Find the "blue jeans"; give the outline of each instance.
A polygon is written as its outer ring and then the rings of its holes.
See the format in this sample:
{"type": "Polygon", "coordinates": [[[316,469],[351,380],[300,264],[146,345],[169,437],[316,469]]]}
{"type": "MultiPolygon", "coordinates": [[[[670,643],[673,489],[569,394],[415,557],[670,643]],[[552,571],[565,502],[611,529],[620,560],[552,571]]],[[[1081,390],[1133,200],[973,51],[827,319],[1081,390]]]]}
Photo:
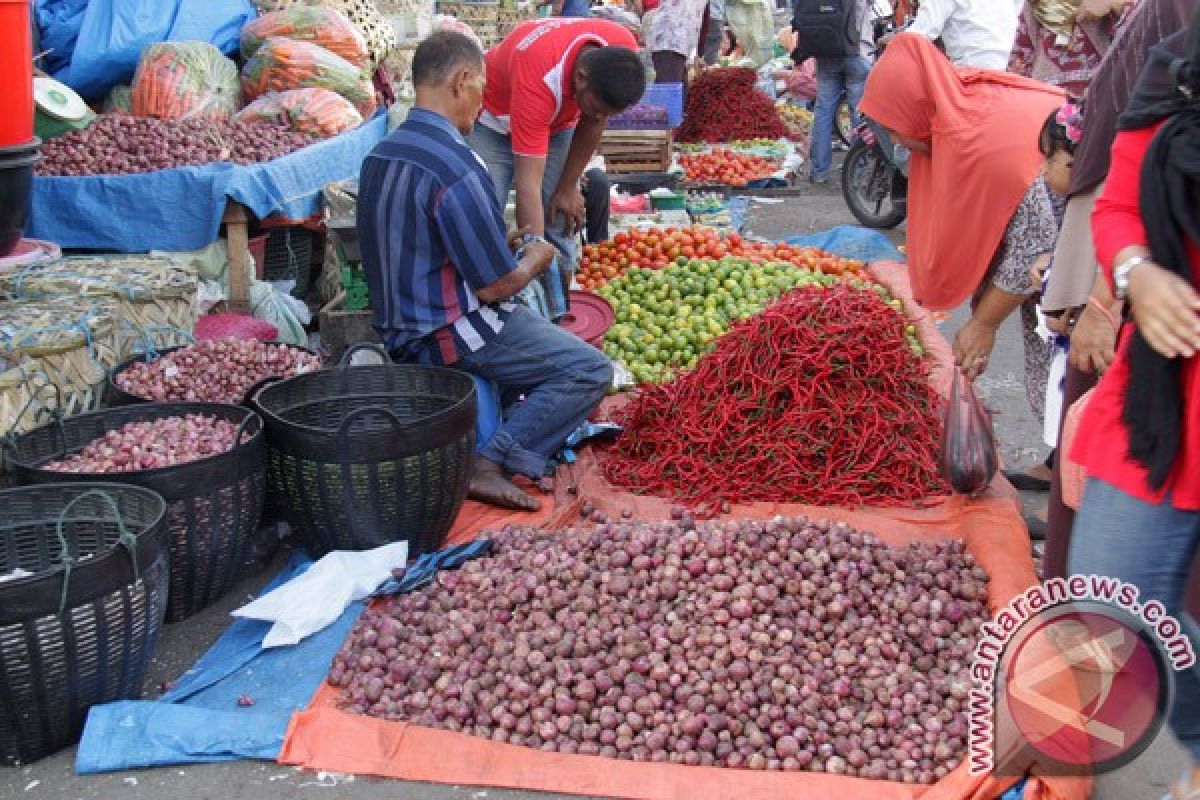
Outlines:
{"type": "MultiPolygon", "coordinates": [[[[1170,614],[1178,618],[1182,612],[1188,572],[1200,545],[1200,512],[1176,510],[1167,501],[1160,505],[1150,504],[1126,494],[1110,484],[1093,479],[1088,481],[1081,506],[1075,518],[1068,559],[1068,574],[1096,574],[1116,578],[1139,587],[1139,604],[1151,599],[1159,600],[1170,614]]],[[[1176,672],[1176,695],[1169,719],[1171,729],[1195,762],[1200,762],[1200,680],[1195,669],[1176,672]]],[[[1200,642],[1193,642],[1193,648],[1200,651],[1200,642]]]]}
{"type": "Polygon", "coordinates": [[[505,418],[498,430],[480,452],[512,473],[538,479],[545,474],[548,458],[560,449],[568,436],[591,414],[611,386],[613,375],[612,364],[604,354],[579,338],[522,307],[518,307],[508,319],[498,337],[474,352],[462,353],[455,367],[481,376],[498,384],[502,398],[524,393],[526,399],[505,409],[505,418]]]}
{"type": "Polygon", "coordinates": [[[869,61],[861,56],[851,56],[843,58],[817,58],[817,81],[818,85],[810,150],[810,176],[814,178],[828,178],[832,163],[832,154],[835,117],[842,92],[846,92],[855,126],[859,125],[858,107],[862,97],[866,80],[870,67],[869,61]]]}
{"type": "MultiPolygon", "coordinates": [[[[511,136],[499,133],[481,124],[477,123],[468,140],[471,146],[487,165],[496,189],[496,194],[502,209],[506,206],[510,191],[513,187],[515,165],[511,136]]],[[[556,189],[566,161],[574,130],[568,130],[550,136],[542,187],[542,198],[544,205],[556,189]]],[[[561,219],[546,224],[546,237],[562,254],[567,271],[573,271],[577,244],[576,237],[565,235],[561,219]]]]}

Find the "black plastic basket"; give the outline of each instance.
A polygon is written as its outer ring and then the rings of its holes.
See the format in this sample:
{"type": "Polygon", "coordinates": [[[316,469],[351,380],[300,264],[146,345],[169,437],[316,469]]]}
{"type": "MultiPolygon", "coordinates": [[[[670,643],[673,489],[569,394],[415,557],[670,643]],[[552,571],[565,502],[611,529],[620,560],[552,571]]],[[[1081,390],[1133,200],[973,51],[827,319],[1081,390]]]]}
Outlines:
{"type": "Polygon", "coordinates": [[[0,582],[0,764],[12,766],[35,761],[77,741],[91,705],[139,697],[147,665],[154,652],[166,608],[168,564],[164,527],[165,502],[157,493],[135,486],[96,482],[40,485],[0,491],[0,576],[19,570],[33,574],[0,582]]]}
{"type": "Polygon", "coordinates": [[[397,541],[408,541],[410,557],[440,549],[466,497],[475,454],[476,399],[473,381],[467,373],[441,368],[410,365],[345,366],[362,345],[348,349],[339,367],[278,381],[260,390],[253,401],[265,420],[269,449],[268,481],[282,504],[285,517],[314,558],[334,550],[364,550],[397,541]]]}
{"type": "Polygon", "coordinates": [[[312,255],[314,238],[313,232],[301,226],[276,227],[269,231],[265,251],[263,270],[264,280],[269,281],[295,280],[296,284],[292,292],[294,296],[301,298],[307,293],[311,280],[312,255]]]}
{"type": "MultiPolygon", "coordinates": [[[[112,406],[120,406],[149,403],[154,401],[127,392],[119,387],[117,383],[117,376],[135,364],[150,360],[150,356],[146,354],[139,354],[116,365],[109,372],[107,383],[107,405],[112,406]]],[[[240,404],[249,407],[251,398],[258,389],[275,379],[269,378],[256,384],[249,389],[240,404]]],[[[305,347],[282,342],[271,342],[271,344],[305,352],[316,356],[315,351],[305,347]]],[[[157,349],[156,353],[159,357],[184,348],[187,345],[157,349]]]]}
{"type": "Polygon", "coordinates": [[[238,444],[227,452],[177,466],[103,475],[104,480],[148,488],[161,494],[167,503],[166,531],[170,554],[170,587],[167,622],[175,622],[186,618],[217,601],[233,586],[252,547],[262,513],[265,486],[266,448],[262,419],[251,410],[237,406],[209,403],[144,403],[69,417],[17,437],[13,446],[13,465],[17,479],[23,483],[68,483],[94,481],[100,476],[46,470],[41,465],[68,455],[107,433],[128,423],[198,413],[228,420],[241,427],[238,444]]]}

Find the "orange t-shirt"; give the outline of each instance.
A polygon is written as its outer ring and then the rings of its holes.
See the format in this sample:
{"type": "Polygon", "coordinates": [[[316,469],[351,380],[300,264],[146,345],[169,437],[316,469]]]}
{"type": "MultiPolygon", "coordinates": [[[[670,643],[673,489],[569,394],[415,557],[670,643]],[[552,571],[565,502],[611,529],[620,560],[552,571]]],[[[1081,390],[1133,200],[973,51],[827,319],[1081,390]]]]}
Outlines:
{"type": "Polygon", "coordinates": [[[551,134],[575,127],[580,113],[571,83],[575,63],[584,45],[621,46],[637,50],[636,38],[624,27],[612,21],[568,18],[551,18],[524,22],[486,55],[487,82],[483,100],[482,124],[498,132],[511,135],[514,155],[546,157],[551,134]]]}

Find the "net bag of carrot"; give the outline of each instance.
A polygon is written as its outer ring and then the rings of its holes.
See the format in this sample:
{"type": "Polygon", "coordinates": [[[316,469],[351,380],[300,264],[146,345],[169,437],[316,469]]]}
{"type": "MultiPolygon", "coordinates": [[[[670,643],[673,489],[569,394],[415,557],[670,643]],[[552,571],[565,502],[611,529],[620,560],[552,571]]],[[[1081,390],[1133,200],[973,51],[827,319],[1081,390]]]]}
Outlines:
{"type": "Polygon", "coordinates": [[[369,60],[369,53],[365,37],[344,14],[333,8],[322,6],[305,7],[301,6],[267,13],[248,23],[242,30],[240,42],[241,52],[244,59],[250,59],[269,37],[279,37],[299,41],[307,41],[325,48],[360,68],[366,66],[369,60]]]}
{"type": "Polygon", "coordinates": [[[165,42],[152,45],[144,50],[134,77],[130,105],[132,113],[136,116],[164,119],[195,119],[228,121],[241,104],[237,65],[214,46],[204,42],[165,42]]]}
{"type": "Polygon", "coordinates": [[[295,131],[325,138],[331,137],[362,124],[363,118],[350,102],[335,92],[321,88],[307,88],[267,94],[250,103],[234,117],[234,122],[249,124],[269,124],[287,127],[295,131]]]}
{"type": "Polygon", "coordinates": [[[304,88],[323,88],[335,92],[350,102],[364,119],[370,117],[376,108],[375,89],[370,79],[360,68],[338,55],[316,44],[277,37],[269,37],[245,65],[242,74],[242,91],[247,101],[252,101],[270,92],[280,92],[304,88]]]}

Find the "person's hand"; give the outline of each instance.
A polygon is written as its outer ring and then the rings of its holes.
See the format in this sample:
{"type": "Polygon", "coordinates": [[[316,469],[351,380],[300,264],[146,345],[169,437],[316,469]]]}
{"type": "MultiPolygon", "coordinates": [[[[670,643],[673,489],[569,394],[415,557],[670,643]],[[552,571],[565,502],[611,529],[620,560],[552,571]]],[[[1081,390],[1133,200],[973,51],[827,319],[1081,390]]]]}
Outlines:
{"type": "Polygon", "coordinates": [[[1071,312],[1068,310],[1056,316],[1052,315],[1043,315],[1047,329],[1054,333],[1061,335],[1066,335],[1070,334],[1072,328],[1071,323],[1071,312]]]}
{"type": "Polygon", "coordinates": [[[1069,363],[1081,372],[1101,374],[1109,367],[1115,358],[1116,330],[1113,324],[1102,311],[1089,302],[1078,317],[1070,336],[1069,363]]]}
{"type": "Polygon", "coordinates": [[[1046,271],[1052,258],[1052,253],[1044,253],[1036,258],[1030,266],[1030,277],[1035,291],[1040,291],[1043,283],[1046,271]]]}
{"type": "Polygon", "coordinates": [[[564,233],[569,236],[573,236],[583,229],[586,217],[585,201],[581,191],[576,186],[565,189],[560,189],[552,195],[546,207],[547,223],[555,226],[560,215],[564,218],[564,233]]]}
{"type": "Polygon", "coordinates": [[[532,232],[531,226],[525,226],[523,227],[514,229],[509,231],[507,240],[510,248],[515,253],[522,244],[525,236],[532,232]]]}
{"type": "Polygon", "coordinates": [[[529,242],[525,248],[523,257],[530,260],[534,268],[534,277],[541,275],[551,264],[557,253],[557,249],[548,242],[540,241],[529,242]]]}
{"type": "Polygon", "coordinates": [[[987,367],[995,342],[996,330],[973,317],[957,332],[953,345],[955,364],[960,367],[967,378],[972,381],[984,373],[987,367]]]}
{"type": "Polygon", "coordinates": [[[1133,316],[1141,334],[1155,351],[1167,358],[1183,357],[1190,358],[1200,349],[1200,297],[1189,282],[1153,263],[1147,262],[1136,266],[1129,274],[1129,295],[1133,316]]]}

